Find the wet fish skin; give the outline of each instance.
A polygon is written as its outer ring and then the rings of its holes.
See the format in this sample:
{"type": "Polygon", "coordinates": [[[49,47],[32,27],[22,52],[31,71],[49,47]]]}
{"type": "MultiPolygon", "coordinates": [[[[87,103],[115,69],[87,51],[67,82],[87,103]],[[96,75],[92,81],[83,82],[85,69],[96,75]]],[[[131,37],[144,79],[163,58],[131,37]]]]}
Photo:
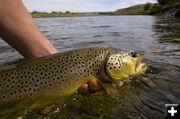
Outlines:
{"type": "Polygon", "coordinates": [[[58,96],[71,94],[77,90],[82,83],[89,81],[91,77],[98,77],[99,70],[107,54],[107,48],[89,48],[85,49],[77,50],[74,51],[63,53],[56,54],[51,56],[42,58],[29,60],[25,61],[19,63],[15,68],[0,72],[0,83],[1,81],[0,88],[1,93],[0,96],[0,101],[3,102],[12,101],[43,94],[44,95],[58,96]]]}
{"type": "MultiPolygon", "coordinates": [[[[109,83],[116,82],[120,80],[124,80],[127,76],[142,72],[141,70],[140,63],[142,59],[142,56],[132,51],[121,50],[119,49],[107,47],[94,47],[92,48],[88,48],[80,49],[63,53],[60,53],[46,57],[35,59],[31,59],[20,62],[13,68],[0,72],[0,107],[6,106],[8,110],[10,106],[13,108],[9,110],[12,111],[21,107],[25,109],[27,107],[33,108],[53,103],[58,102],[60,97],[64,96],[68,96],[74,93],[80,86],[82,84],[87,82],[95,76],[100,82],[104,82],[109,83]],[[139,67],[138,71],[134,71],[138,68],[135,67],[139,67]],[[128,75],[124,75],[123,71],[128,75]],[[12,105],[15,105],[14,108],[12,105]]],[[[6,108],[1,109],[6,111],[6,108]]]]}

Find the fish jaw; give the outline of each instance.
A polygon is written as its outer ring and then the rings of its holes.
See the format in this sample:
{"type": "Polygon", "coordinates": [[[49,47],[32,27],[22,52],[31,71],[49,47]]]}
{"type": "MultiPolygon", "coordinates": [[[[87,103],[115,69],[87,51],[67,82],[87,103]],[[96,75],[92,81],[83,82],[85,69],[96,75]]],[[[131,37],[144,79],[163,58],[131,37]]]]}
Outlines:
{"type": "Polygon", "coordinates": [[[146,70],[148,66],[148,65],[142,62],[143,56],[141,53],[136,61],[135,72],[134,76],[135,75],[141,73],[145,71],[146,71],[146,70]]]}

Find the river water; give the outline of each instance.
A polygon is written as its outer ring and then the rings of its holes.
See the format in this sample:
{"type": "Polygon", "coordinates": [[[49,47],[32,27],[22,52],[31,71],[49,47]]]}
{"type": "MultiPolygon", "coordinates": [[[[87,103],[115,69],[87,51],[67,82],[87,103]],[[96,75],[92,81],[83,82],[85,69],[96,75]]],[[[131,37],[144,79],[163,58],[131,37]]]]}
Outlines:
{"type": "MultiPolygon", "coordinates": [[[[144,62],[148,64],[149,66],[148,70],[143,74],[134,78],[130,81],[126,82],[119,90],[119,95],[118,100],[112,99],[104,90],[90,95],[84,96],[76,94],[65,104],[62,110],[58,108],[56,109],[48,115],[40,115],[45,118],[74,119],[145,119],[163,119],[165,114],[164,104],[169,103],[180,103],[180,20],[171,18],[167,19],[161,17],[151,16],[92,16],[90,17],[68,17],[46,18],[35,18],[34,20],[40,29],[60,52],[72,50],[80,48],[96,46],[108,46],[117,48],[137,51],[144,54],[144,62]]],[[[7,45],[4,41],[0,40],[0,64],[23,58],[14,49],[7,45]]],[[[31,113],[28,118],[32,118],[36,116],[31,113]]]]}

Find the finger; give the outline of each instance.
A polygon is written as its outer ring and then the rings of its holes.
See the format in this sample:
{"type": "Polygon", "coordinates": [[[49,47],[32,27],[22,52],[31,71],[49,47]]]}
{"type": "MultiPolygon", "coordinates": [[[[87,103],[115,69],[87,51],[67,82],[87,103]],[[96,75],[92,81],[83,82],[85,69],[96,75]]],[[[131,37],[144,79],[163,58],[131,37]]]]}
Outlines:
{"type": "Polygon", "coordinates": [[[115,86],[120,87],[124,84],[123,83],[121,80],[118,84],[117,82],[117,85],[115,86]]]}
{"type": "Polygon", "coordinates": [[[89,90],[93,92],[98,91],[103,89],[101,85],[99,83],[96,78],[92,78],[94,79],[91,79],[88,83],[89,90]]]}
{"type": "Polygon", "coordinates": [[[122,86],[124,84],[122,83],[124,82],[120,81],[117,83],[113,83],[113,86],[117,88],[122,86]]]}
{"type": "Polygon", "coordinates": [[[79,93],[84,94],[89,93],[89,91],[88,84],[82,84],[79,89],[79,93]]]}

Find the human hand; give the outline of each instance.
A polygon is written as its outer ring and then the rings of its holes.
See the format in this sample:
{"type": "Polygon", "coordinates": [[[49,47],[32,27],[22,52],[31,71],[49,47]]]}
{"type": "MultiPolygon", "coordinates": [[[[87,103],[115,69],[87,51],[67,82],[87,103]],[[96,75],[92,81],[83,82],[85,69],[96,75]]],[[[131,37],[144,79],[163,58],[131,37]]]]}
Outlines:
{"type": "MultiPolygon", "coordinates": [[[[100,84],[96,78],[92,78],[88,83],[84,84],[81,85],[79,89],[79,93],[84,94],[96,92],[102,90],[103,90],[103,88],[100,84]]],[[[123,82],[121,81],[115,85],[112,85],[116,87],[121,87],[123,84],[123,82]]]]}

